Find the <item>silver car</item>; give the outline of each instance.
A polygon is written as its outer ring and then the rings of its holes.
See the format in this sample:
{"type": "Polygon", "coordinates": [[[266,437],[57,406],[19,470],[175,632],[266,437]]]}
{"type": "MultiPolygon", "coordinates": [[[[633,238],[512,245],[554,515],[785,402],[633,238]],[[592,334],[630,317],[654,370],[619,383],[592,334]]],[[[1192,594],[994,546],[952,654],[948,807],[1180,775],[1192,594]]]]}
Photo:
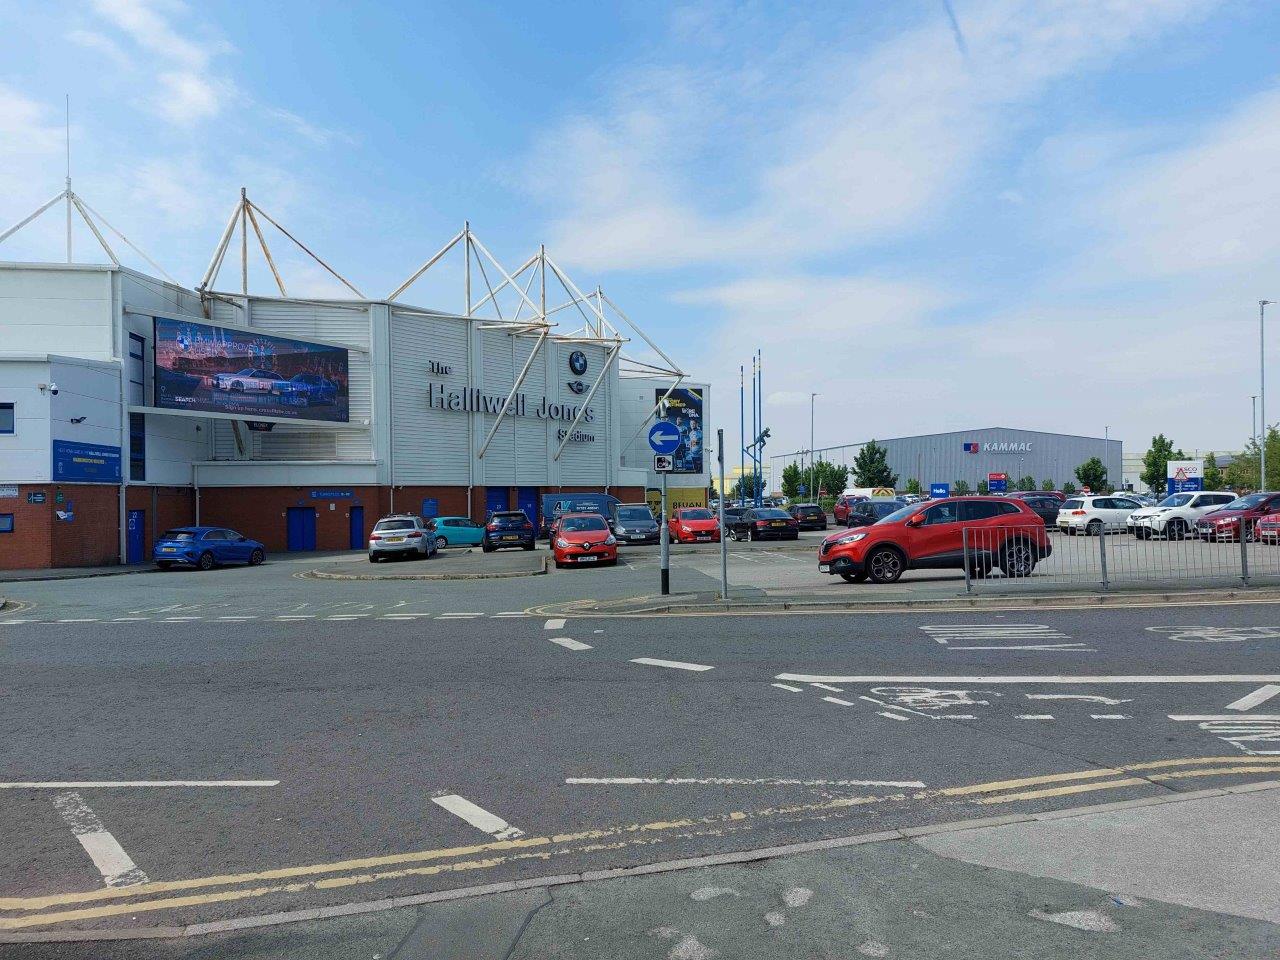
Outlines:
{"type": "Polygon", "coordinates": [[[412,515],[394,515],[380,519],[375,525],[368,543],[369,562],[396,557],[430,557],[437,552],[434,525],[420,517],[412,515]]]}

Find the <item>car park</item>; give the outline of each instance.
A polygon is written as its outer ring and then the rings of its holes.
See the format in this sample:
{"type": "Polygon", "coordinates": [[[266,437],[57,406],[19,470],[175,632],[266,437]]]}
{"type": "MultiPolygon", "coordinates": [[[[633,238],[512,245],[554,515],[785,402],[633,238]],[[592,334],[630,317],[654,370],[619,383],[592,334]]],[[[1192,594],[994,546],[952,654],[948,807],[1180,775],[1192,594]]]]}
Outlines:
{"type": "Polygon", "coordinates": [[[1200,518],[1196,525],[1197,537],[1209,541],[1227,540],[1232,541],[1239,540],[1242,534],[1248,540],[1254,539],[1258,522],[1265,517],[1280,514],[1280,492],[1260,492],[1240,497],[1200,518]]]}
{"type": "Polygon", "coordinates": [[[434,518],[430,521],[434,527],[436,549],[453,546],[477,546],[483,543],[484,526],[464,516],[443,516],[434,518]]]}
{"type": "Polygon", "coordinates": [[[853,582],[893,583],[907,570],[921,568],[963,568],[968,565],[973,576],[984,576],[997,566],[1009,577],[1030,577],[1037,563],[1053,552],[1044,525],[1025,503],[1015,499],[978,496],[942,499],[903,507],[872,526],[829,534],[819,549],[819,571],[853,582]]]}
{"type": "Polygon", "coordinates": [[[869,498],[851,505],[847,511],[844,526],[849,527],[856,527],[869,526],[875,523],[902,508],[903,504],[894,499],[880,498],[869,498]]]}
{"type": "Polygon", "coordinates": [[[611,506],[608,523],[619,544],[657,544],[660,540],[660,526],[647,503],[616,503],[611,506]]]}
{"type": "Polygon", "coordinates": [[[438,551],[430,523],[419,516],[404,514],[384,517],[375,523],[368,542],[368,558],[371,563],[381,560],[430,557],[438,551]]]}
{"type": "Polygon", "coordinates": [[[260,542],[246,537],[230,529],[204,526],[172,528],[164,532],[156,539],[153,549],[153,561],[162,569],[185,566],[207,571],[218,565],[232,564],[258,565],[265,561],[265,546],[260,542]]]}
{"type": "Polygon", "coordinates": [[[1143,506],[1136,500],[1118,495],[1087,495],[1067,499],[1060,507],[1056,522],[1058,529],[1072,535],[1083,533],[1087,535],[1098,535],[1108,531],[1126,531],[1129,515],[1143,506]]]}
{"type": "Polygon", "coordinates": [[[718,542],[721,540],[719,523],[715,514],[708,508],[698,508],[678,508],[669,522],[668,526],[670,541],[677,543],[718,542]]]}
{"type": "Polygon", "coordinates": [[[1171,540],[1180,540],[1189,535],[1194,535],[1199,519],[1212,511],[1222,508],[1237,498],[1229,492],[1204,491],[1200,492],[1192,491],[1172,494],[1154,506],[1144,507],[1131,513],[1126,524],[1129,532],[1142,539],[1164,536],[1171,540]]]}
{"type": "Polygon", "coordinates": [[[820,505],[811,503],[798,503],[791,506],[787,512],[795,519],[800,530],[826,530],[828,526],[827,515],[820,505]]]}
{"type": "Polygon", "coordinates": [[[761,507],[744,510],[731,524],[726,516],[726,531],[730,538],[736,541],[747,540],[751,541],[767,539],[798,539],[799,529],[797,521],[782,509],[761,507]]]}
{"type": "Polygon", "coordinates": [[[569,513],[554,521],[551,538],[554,561],[557,567],[588,565],[612,565],[617,563],[617,551],[616,538],[609,530],[607,522],[602,515],[587,513],[569,513]]]}
{"type": "Polygon", "coordinates": [[[529,551],[535,548],[535,527],[523,509],[514,511],[496,511],[491,514],[484,528],[481,541],[482,552],[491,552],[500,548],[519,547],[529,551]]]}

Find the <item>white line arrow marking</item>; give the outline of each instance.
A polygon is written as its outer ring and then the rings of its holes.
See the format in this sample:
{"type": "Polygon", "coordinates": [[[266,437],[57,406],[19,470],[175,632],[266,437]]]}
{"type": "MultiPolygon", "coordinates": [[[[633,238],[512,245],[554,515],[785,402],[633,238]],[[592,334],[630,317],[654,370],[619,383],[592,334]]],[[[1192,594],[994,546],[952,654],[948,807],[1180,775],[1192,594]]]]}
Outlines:
{"type": "Polygon", "coordinates": [[[1270,699],[1280,693],[1280,685],[1274,684],[1268,684],[1227,705],[1225,709],[1240,711],[1246,711],[1270,699]]]}

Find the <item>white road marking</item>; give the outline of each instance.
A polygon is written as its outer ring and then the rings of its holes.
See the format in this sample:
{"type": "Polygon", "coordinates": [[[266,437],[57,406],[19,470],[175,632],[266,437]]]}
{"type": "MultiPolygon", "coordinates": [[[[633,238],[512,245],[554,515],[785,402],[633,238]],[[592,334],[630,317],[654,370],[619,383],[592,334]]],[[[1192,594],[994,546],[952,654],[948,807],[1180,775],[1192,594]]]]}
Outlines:
{"type": "Polygon", "coordinates": [[[63,619],[59,619],[55,622],[62,623],[79,623],[98,622],[100,618],[65,618],[63,619]]]}
{"type": "Polygon", "coordinates": [[[721,786],[782,786],[829,787],[925,787],[922,781],[908,781],[815,779],[811,780],[784,778],[693,778],[593,777],[574,777],[565,779],[565,783],[573,785],[698,785],[721,786]]]}
{"type": "Polygon", "coordinates": [[[1236,715],[1231,717],[1214,718],[1198,724],[1200,729],[1213,734],[1250,756],[1280,756],[1280,717],[1268,717],[1260,715],[1236,715]],[[1262,745],[1274,744],[1274,749],[1265,749],[1262,745]]]}
{"type": "Polygon", "coordinates": [[[1168,715],[1170,720],[1179,721],[1210,722],[1221,721],[1230,721],[1242,723],[1256,721],[1280,721],[1280,715],[1266,715],[1260,714],[1244,717],[1238,715],[1168,715]]]}
{"type": "Polygon", "coordinates": [[[557,630],[561,629],[565,626],[566,620],[563,618],[553,618],[546,621],[544,625],[544,629],[549,630],[557,630]]]}
{"type": "Polygon", "coordinates": [[[456,613],[444,613],[440,614],[435,618],[440,619],[476,618],[484,615],[481,613],[460,612],[456,613]]]}
{"type": "Polygon", "coordinates": [[[499,840],[515,839],[523,836],[525,832],[511,825],[499,817],[489,812],[460,796],[453,794],[445,794],[431,798],[434,803],[475,827],[499,840]]]}
{"type": "Polygon", "coordinates": [[[591,645],[582,642],[568,637],[550,638],[551,642],[567,649],[577,651],[593,649],[591,645]]]}
{"type": "Polygon", "coordinates": [[[654,666],[698,672],[711,670],[714,666],[643,657],[633,659],[629,662],[637,664],[654,666]]]}
{"type": "Polygon", "coordinates": [[[1132,719],[1132,716],[1121,714],[1091,714],[1090,717],[1096,720],[1127,720],[1132,719]]]}
{"type": "Polygon", "coordinates": [[[277,616],[275,619],[279,621],[294,621],[310,619],[314,619],[315,615],[285,615],[277,616]]]}
{"type": "Polygon", "coordinates": [[[527,615],[522,611],[512,611],[510,612],[498,612],[491,615],[492,617],[507,618],[515,618],[524,617],[527,615]]]}
{"type": "MultiPolygon", "coordinates": [[[[8,619],[0,620],[0,625],[11,624],[23,624],[37,622],[39,621],[28,619],[18,619],[8,619]]],[[[144,618],[136,618],[139,619],[146,619],[144,618]]]]}
{"type": "Polygon", "coordinates": [[[113,618],[111,622],[135,622],[148,620],[151,618],[145,617],[120,617],[118,618],[113,618]]]}
{"type": "Polygon", "coordinates": [[[908,713],[915,714],[931,719],[938,719],[934,716],[924,712],[907,707],[889,704],[877,699],[860,694],[859,699],[890,709],[901,711],[908,713]]]}
{"type": "Polygon", "coordinates": [[[1029,693],[1024,695],[1029,699],[1044,700],[1078,700],[1113,706],[1134,701],[1132,699],[1114,698],[1098,695],[1064,694],[1047,694],[1029,693]]]}
{"type": "Polygon", "coordinates": [[[1227,705],[1225,709],[1240,711],[1246,711],[1270,699],[1280,693],[1280,685],[1268,684],[1227,705]]]}
{"type": "Polygon", "coordinates": [[[947,645],[954,640],[964,641],[983,640],[1070,640],[1067,635],[1049,626],[1038,624],[951,624],[947,625],[924,625],[919,628],[939,644],[947,645]]]}
{"type": "Polygon", "coordinates": [[[330,616],[323,619],[328,621],[353,621],[363,617],[366,615],[343,615],[341,616],[330,616]]]}
{"type": "Polygon", "coordinates": [[[223,621],[244,621],[257,619],[256,615],[252,616],[220,616],[216,619],[223,621]]]}
{"type": "Polygon", "coordinates": [[[852,702],[831,696],[824,696],[822,699],[827,702],[843,706],[856,706],[852,702]]]}
{"type": "Polygon", "coordinates": [[[1052,721],[1054,718],[1052,714],[1018,714],[1014,716],[1016,719],[1031,720],[1047,720],[1052,721]]]}
{"type": "Polygon", "coordinates": [[[803,692],[802,688],[782,683],[772,683],[771,685],[775,687],[793,692],[803,692]]]}
{"type": "Polygon", "coordinates": [[[822,683],[815,683],[810,686],[838,693],[843,692],[843,689],[838,687],[833,686],[822,683]]]}
{"type": "Polygon", "coordinates": [[[69,792],[58,795],[53,802],[62,818],[70,827],[83,848],[102,875],[107,887],[125,887],[149,882],[149,878],[133,861],[76,792],[69,792]]]}
{"type": "Polygon", "coordinates": [[[78,789],[119,788],[184,787],[271,787],[280,785],[278,780],[176,780],[174,781],[69,781],[47,782],[0,782],[0,789],[18,790],[23,789],[78,789]]]}
{"type": "Polygon", "coordinates": [[[999,645],[950,646],[949,650],[1047,650],[1069,652],[1097,652],[1095,648],[1088,647],[1082,643],[1064,643],[1060,644],[999,645]]]}
{"type": "Polygon", "coordinates": [[[861,683],[1026,684],[1132,684],[1155,683],[1179,684],[1218,683],[1280,683],[1280,674],[1190,675],[1066,675],[952,676],[819,675],[783,673],[776,676],[777,680],[812,684],[818,682],[853,684],[861,683]]]}
{"type": "Polygon", "coordinates": [[[884,711],[876,711],[880,716],[892,719],[905,721],[909,719],[909,718],[897,714],[884,711]]]}
{"type": "Polygon", "coordinates": [[[158,622],[179,623],[183,623],[200,620],[200,617],[173,617],[171,618],[161,618],[158,622]]]}

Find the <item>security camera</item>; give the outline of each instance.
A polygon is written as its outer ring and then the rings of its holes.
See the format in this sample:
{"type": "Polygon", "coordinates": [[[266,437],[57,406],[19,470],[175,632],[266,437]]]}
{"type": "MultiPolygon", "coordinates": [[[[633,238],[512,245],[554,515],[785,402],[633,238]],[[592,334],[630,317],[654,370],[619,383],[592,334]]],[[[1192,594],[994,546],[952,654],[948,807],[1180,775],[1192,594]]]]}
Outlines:
{"type": "Polygon", "coordinates": [[[50,383],[48,388],[51,396],[57,396],[59,393],[59,386],[55,383],[50,383]]]}

